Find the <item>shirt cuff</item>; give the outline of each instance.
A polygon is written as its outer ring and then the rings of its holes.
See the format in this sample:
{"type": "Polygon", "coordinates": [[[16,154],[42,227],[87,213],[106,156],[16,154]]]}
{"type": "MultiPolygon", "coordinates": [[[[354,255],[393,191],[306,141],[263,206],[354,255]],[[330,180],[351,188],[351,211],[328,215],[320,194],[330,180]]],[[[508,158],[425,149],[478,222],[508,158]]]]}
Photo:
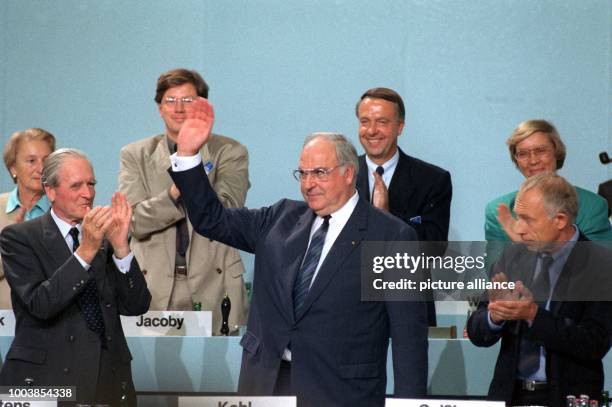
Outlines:
{"type": "Polygon", "coordinates": [[[121,259],[119,259],[113,254],[112,258],[117,268],[121,273],[125,274],[129,272],[131,263],[134,257],[133,251],[132,253],[131,251],[128,255],[121,259]]]}
{"type": "Polygon", "coordinates": [[[202,163],[201,155],[197,154],[193,156],[178,156],[176,152],[170,156],[172,171],[177,172],[185,171],[193,168],[202,163]]]}
{"type": "Polygon", "coordinates": [[[492,321],[490,312],[487,312],[487,319],[489,328],[493,331],[496,332],[501,330],[505,323],[505,321],[504,321],[500,324],[496,324],[492,321]]]}
{"type": "Polygon", "coordinates": [[[86,262],[75,252],[74,251],[74,255],[85,270],[90,270],[88,269],[92,266],[86,262]]]}

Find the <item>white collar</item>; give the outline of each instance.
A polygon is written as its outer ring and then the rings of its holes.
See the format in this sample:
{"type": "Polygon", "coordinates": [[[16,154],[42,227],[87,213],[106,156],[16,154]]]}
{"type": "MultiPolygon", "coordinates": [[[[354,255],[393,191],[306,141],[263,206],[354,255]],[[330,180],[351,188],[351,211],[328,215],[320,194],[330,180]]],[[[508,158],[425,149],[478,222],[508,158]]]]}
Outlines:
{"type": "MultiPolygon", "coordinates": [[[[396,166],[399,160],[399,148],[398,148],[393,156],[387,161],[381,165],[386,173],[387,173],[389,169],[396,166]]],[[[369,169],[369,173],[372,173],[376,171],[376,169],[379,165],[375,163],[369,158],[367,154],[365,155],[366,163],[369,169]]]]}
{"type": "Polygon", "coordinates": [[[50,213],[53,219],[58,227],[63,238],[64,238],[68,235],[70,230],[74,227],[76,227],[79,231],[79,235],[81,231],[81,225],[80,223],[76,225],[71,225],[67,222],[62,219],[55,213],[53,208],[51,208],[50,213]]]}

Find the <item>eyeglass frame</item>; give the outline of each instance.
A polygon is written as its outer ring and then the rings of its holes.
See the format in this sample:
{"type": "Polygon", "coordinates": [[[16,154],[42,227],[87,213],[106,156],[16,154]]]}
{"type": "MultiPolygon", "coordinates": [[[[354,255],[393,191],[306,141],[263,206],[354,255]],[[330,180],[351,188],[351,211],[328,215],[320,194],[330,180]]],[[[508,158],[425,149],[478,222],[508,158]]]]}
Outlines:
{"type": "Polygon", "coordinates": [[[331,172],[338,168],[342,167],[346,165],[346,163],[343,163],[336,166],[329,168],[318,167],[313,169],[297,169],[292,172],[293,177],[299,182],[305,181],[309,175],[318,181],[327,181],[331,172]]]}
{"type": "Polygon", "coordinates": [[[182,97],[178,98],[178,97],[169,96],[163,98],[161,103],[166,106],[176,106],[179,102],[184,105],[189,105],[195,101],[196,97],[182,97]]]}
{"type": "Polygon", "coordinates": [[[517,161],[523,162],[530,159],[533,154],[537,158],[541,158],[545,156],[554,152],[554,148],[547,146],[539,146],[530,149],[518,150],[516,151],[514,156],[517,161]]]}

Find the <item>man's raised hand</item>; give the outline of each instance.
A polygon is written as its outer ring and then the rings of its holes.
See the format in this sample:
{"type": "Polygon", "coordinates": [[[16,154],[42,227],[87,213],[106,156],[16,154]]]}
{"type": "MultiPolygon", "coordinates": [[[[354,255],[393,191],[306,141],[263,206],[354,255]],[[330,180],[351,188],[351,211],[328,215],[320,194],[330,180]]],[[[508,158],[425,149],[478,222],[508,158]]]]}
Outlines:
{"type": "Polygon", "coordinates": [[[204,98],[198,96],[193,102],[187,111],[185,120],[182,125],[177,137],[177,155],[182,156],[192,156],[197,154],[202,146],[208,141],[211,136],[212,129],[214,122],[214,111],[212,105],[204,98]]]}

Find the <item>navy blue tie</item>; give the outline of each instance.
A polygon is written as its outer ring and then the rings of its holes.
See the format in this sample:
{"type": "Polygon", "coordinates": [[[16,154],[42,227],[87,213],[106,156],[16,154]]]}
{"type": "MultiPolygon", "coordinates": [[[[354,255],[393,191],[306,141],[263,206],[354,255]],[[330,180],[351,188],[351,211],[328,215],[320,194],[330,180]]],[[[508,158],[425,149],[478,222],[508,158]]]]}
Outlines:
{"type": "MultiPolygon", "coordinates": [[[[86,323],[88,328],[99,335],[102,339],[104,334],[104,322],[98,299],[98,292],[95,280],[94,278],[90,277],[86,284],[84,289],[78,299],[78,303],[85,316],[86,323]]],[[[77,228],[74,227],[70,229],[69,233],[73,240],[73,253],[77,250],[80,244],[78,237],[79,233],[77,228]]]]}
{"type": "Polygon", "coordinates": [[[317,229],[312,238],[303,262],[301,267],[295,280],[293,291],[294,309],[294,315],[297,316],[300,310],[303,305],[310,288],[311,283],[321,255],[329,225],[329,220],[332,216],[328,215],[323,218],[324,220],[323,224],[317,229]]]}
{"type": "MultiPolygon", "coordinates": [[[[540,350],[541,346],[527,339],[522,335],[520,343],[520,354],[518,366],[519,375],[524,379],[528,379],[532,375],[540,369],[540,350]]],[[[550,290],[549,269],[553,261],[553,257],[547,254],[540,255],[541,262],[540,271],[532,283],[531,290],[534,297],[534,301],[541,307],[545,307],[550,295],[550,290]]]]}

